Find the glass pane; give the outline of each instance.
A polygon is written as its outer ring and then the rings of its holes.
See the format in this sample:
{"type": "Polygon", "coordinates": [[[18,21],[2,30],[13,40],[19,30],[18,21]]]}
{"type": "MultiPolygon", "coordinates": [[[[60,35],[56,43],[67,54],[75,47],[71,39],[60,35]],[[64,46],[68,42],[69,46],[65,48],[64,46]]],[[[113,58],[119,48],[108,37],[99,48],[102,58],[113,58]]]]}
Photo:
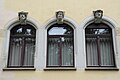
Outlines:
{"type": "Polygon", "coordinates": [[[56,24],[52,25],[49,29],[48,27],[48,59],[47,66],[74,66],[74,59],[73,61],[74,57],[74,53],[73,51],[74,47],[73,49],[74,44],[73,39],[74,39],[73,34],[74,36],[73,30],[69,25],[65,24],[56,24]]]}
{"type": "Polygon", "coordinates": [[[33,66],[34,64],[34,60],[35,46],[35,38],[26,38],[25,41],[25,47],[24,60],[24,66],[33,66]]]}
{"type": "Polygon", "coordinates": [[[12,28],[11,31],[11,35],[35,35],[36,33],[36,31],[34,27],[28,24],[26,25],[18,25],[12,28]]]}
{"type": "Polygon", "coordinates": [[[110,27],[107,25],[103,23],[99,24],[95,24],[93,23],[89,25],[88,25],[86,29],[85,28],[85,33],[88,34],[94,34],[96,35],[99,34],[97,35],[102,34],[111,34],[111,30],[112,31],[110,27]]]}
{"type": "Polygon", "coordinates": [[[48,30],[48,35],[64,35],[73,34],[73,30],[69,25],[65,24],[53,24],[55,25],[51,25],[53,26],[48,29],[49,31],[48,30]]]}
{"type": "Polygon", "coordinates": [[[65,66],[73,66],[73,56],[74,58],[73,51],[73,38],[68,38],[62,37],[62,45],[61,43],[62,51],[62,65],[65,66]]]}
{"type": "Polygon", "coordinates": [[[90,66],[98,66],[98,55],[97,51],[98,53],[97,46],[97,39],[93,37],[89,38],[86,38],[86,45],[87,59],[87,65],[90,66]]]}
{"type": "Polygon", "coordinates": [[[110,29],[96,29],[92,28],[94,29],[86,29],[86,34],[110,34],[110,32],[111,34],[110,29]]]}
{"type": "Polygon", "coordinates": [[[20,66],[21,64],[21,58],[22,44],[22,38],[13,38],[12,37],[10,46],[10,50],[9,53],[10,51],[9,62],[9,66],[20,66]]]}
{"type": "Polygon", "coordinates": [[[48,54],[49,52],[48,57],[48,66],[54,66],[59,65],[59,49],[60,45],[59,42],[60,44],[59,38],[49,38],[48,43],[48,54]]]}
{"type": "Polygon", "coordinates": [[[111,39],[106,37],[107,38],[100,38],[100,53],[101,51],[100,56],[101,60],[100,58],[101,62],[101,65],[104,66],[114,66],[114,59],[113,61],[114,57],[113,52],[112,43],[111,39]]]}
{"type": "Polygon", "coordinates": [[[24,66],[30,67],[28,66],[33,67],[34,65],[34,59],[35,47],[36,31],[34,27],[28,24],[24,25],[17,25],[11,29],[10,40],[9,56],[8,66],[13,67],[26,67],[24,66]]]}
{"type": "Polygon", "coordinates": [[[99,24],[95,24],[93,23],[89,25],[88,25],[86,29],[85,28],[86,40],[86,44],[87,60],[87,65],[90,66],[98,66],[96,65],[101,66],[114,66],[114,52],[112,38],[112,29],[107,25],[103,23],[99,24]]]}

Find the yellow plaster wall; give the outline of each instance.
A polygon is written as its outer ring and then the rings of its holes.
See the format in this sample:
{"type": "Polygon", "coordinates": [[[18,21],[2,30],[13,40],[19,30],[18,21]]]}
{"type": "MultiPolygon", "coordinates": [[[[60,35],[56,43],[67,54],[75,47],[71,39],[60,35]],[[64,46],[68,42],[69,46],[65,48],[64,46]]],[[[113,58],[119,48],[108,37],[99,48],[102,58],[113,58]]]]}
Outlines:
{"type": "Polygon", "coordinates": [[[120,17],[119,19],[120,12],[119,7],[120,9],[120,0],[5,0],[4,3],[5,3],[4,7],[5,11],[6,11],[10,12],[14,14],[14,13],[16,14],[17,12],[22,10],[27,11],[29,12],[29,16],[33,17],[34,18],[42,24],[47,20],[53,16],[54,16],[55,12],[58,10],[63,10],[65,11],[65,15],[71,18],[77,22],[79,24],[87,17],[91,15],[92,15],[92,11],[96,10],[97,9],[101,9],[103,10],[105,15],[110,17],[116,21],[118,24],[120,21],[120,17]]]}
{"type": "MultiPolygon", "coordinates": [[[[25,11],[29,12],[29,14],[28,15],[36,20],[42,25],[49,19],[54,16],[56,11],[61,10],[65,11],[65,15],[76,21],[79,24],[87,17],[91,15],[92,15],[92,11],[99,9],[101,9],[104,11],[104,15],[105,15],[111,18],[116,21],[118,25],[120,25],[120,0],[3,0],[4,4],[2,10],[3,11],[1,15],[2,15],[2,19],[0,19],[3,22],[0,22],[0,24],[3,26],[0,26],[1,29],[0,34],[1,39],[3,37],[3,33],[2,30],[8,22],[9,21],[14,18],[17,17],[17,13],[22,10],[25,11]]],[[[78,70],[76,71],[38,71],[31,71],[33,72],[27,71],[29,72],[24,71],[20,72],[21,71],[15,71],[8,72],[10,71],[5,72],[1,71],[0,74],[0,80],[119,80],[120,78],[120,72],[118,71],[90,71],[78,70]]],[[[0,41],[0,45],[2,45],[2,41],[0,41]]],[[[0,51],[2,49],[1,47],[0,51]]]]}
{"type": "Polygon", "coordinates": [[[11,72],[3,72],[1,76],[3,77],[1,78],[0,79],[1,80],[119,80],[120,78],[120,73],[115,71],[84,71],[80,70],[82,71],[46,71],[48,72],[44,71],[40,71],[30,72],[29,71],[27,72],[21,71],[23,72],[13,72],[15,71],[11,72]],[[8,77],[5,77],[6,76],[8,77]]]}

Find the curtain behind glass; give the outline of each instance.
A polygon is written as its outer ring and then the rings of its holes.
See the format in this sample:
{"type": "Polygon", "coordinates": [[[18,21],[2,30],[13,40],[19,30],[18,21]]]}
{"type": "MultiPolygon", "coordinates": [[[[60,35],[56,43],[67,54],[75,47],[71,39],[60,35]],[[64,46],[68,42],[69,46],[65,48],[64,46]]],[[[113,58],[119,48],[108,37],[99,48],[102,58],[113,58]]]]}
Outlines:
{"type": "Polygon", "coordinates": [[[48,66],[73,66],[73,42],[72,38],[67,38],[61,37],[63,38],[49,38],[48,53],[48,66]]]}
{"type": "Polygon", "coordinates": [[[21,62],[21,57],[22,43],[22,38],[12,38],[11,40],[10,53],[9,62],[9,66],[20,66],[21,62]]]}
{"type": "Polygon", "coordinates": [[[97,47],[97,43],[96,38],[86,38],[86,47],[87,51],[86,49],[87,53],[87,65],[90,66],[98,66],[98,58],[97,47]]]}
{"type": "Polygon", "coordinates": [[[97,42],[98,40],[95,38],[86,38],[86,42],[87,56],[87,65],[90,66],[114,66],[114,58],[112,44],[111,39],[106,37],[107,38],[99,38],[99,43],[98,45],[97,42]],[[98,51],[99,48],[100,51],[98,51]],[[97,53],[100,52],[99,54],[97,53]]]}
{"type": "Polygon", "coordinates": [[[35,39],[33,38],[26,38],[25,41],[25,48],[24,61],[24,66],[33,66],[34,64],[34,60],[35,46],[35,39]]]}
{"type": "Polygon", "coordinates": [[[12,41],[11,40],[10,50],[9,65],[7,66],[17,66],[15,67],[22,66],[33,66],[34,64],[34,60],[35,46],[35,39],[33,38],[34,39],[30,38],[26,38],[25,42],[25,46],[23,46],[23,39],[21,38],[13,38],[11,39],[12,41]],[[26,49],[23,49],[24,48],[26,49]],[[23,51],[24,50],[26,51],[23,51]]]}
{"type": "Polygon", "coordinates": [[[33,57],[34,59],[35,48],[35,44],[36,30],[32,25],[28,24],[24,25],[19,24],[15,26],[10,30],[10,43],[9,52],[8,67],[27,67],[25,66],[29,67],[33,67],[34,65],[34,61],[33,57]]]}
{"type": "Polygon", "coordinates": [[[59,64],[59,38],[49,38],[49,39],[48,43],[49,41],[48,50],[48,66],[58,66],[59,64]]]}
{"type": "Polygon", "coordinates": [[[65,66],[73,66],[73,42],[72,38],[64,38],[64,41],[62,41],[62,65],[65,66]]]}
{"type": "Polygon", "coordinates": [[[100,38],[100,51],[101,65],[104,66],[102,65],[107,66],[114,66],[114,58],[113,53],[112,42],[110,38],[100,38]]]}

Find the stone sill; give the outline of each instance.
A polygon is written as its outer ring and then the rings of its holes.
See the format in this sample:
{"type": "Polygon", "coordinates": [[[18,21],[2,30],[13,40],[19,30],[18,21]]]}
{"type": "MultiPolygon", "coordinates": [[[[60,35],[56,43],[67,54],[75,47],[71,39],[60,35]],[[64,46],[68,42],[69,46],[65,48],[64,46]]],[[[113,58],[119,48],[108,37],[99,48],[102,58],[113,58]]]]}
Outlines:
{"type": "Polygon", "coordinates": [[[45,68],[44,71],[76,71],[76,68],[45,68]]]}
{"type": "Polygon", "coordinates": [[[89,67],[84,69],[87,71],[119,71],[119,69],[115,67],[89,67]]]}
{"type": "Polygon", "coordinates": [[[3,71],[35,71],[37,69],[33,68],[3,68],[3,71]]]}

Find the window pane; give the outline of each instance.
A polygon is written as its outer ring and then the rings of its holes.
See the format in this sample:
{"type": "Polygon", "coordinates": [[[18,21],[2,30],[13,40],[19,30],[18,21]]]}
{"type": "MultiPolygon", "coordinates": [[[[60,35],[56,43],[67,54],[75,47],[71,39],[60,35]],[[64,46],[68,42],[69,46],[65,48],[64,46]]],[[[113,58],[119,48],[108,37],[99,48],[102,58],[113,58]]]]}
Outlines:
{"type": "Polygon", "coordinates": [[[48,65],[55,66],[55,65],[59,65],[59,44],[60,46],[59,41],[60,43],[59,38],[49,38],[49,40],[48,44],[49,42],[48,47],[48,54],[49,52],[48,57],[48,65]]]}
{"type": "Polygon", "coordinates": [[[86,38],[86,41],[87,45],[86,43],[87,56],[87,65],[90,66],[98,66],[98,55],[97,51],[98,53],[97,47],[97,43],[96,38],[92,37],[90,38],[86,38]]]}
{"type": "Polygon", "coordinates": [[[11,31],[11,35],[36,35],[36,31],[34,27],[28,24],[26,25],[18,25],[12,28],[11,31]]]}
{"type": "Polygon", "coordinates": [[[101,65],[106,66],[104,65],[109,66],[107,65],[111,66],[114,66],[114,59],[113,61],[114,58],[112,46],[111,42],[112,43],[110,38],[100,38],[100,49],[101,53],[100,54],[101,58],[100,56],[101,60],[101,65]]]}
{"type": "Polygon", "coordinates": [[[108,29],[86,29],[86,34],[99,34],[97,35],[102,34],[110,34],[110,30],[108,29]]]}
{"type": "Polygon", "coordinates": [[[12,38],[11,41],[10,47],[10,51],[9,55],[10,53],[9,60],[9,66],[20,66],[21,62],[21,58],[22,44],[22,38],[12,38]],[[19,57],[18,58],[18,56],[19,56],[19,57]]]}
{"type": "Polygon", "coordinates": [[[34,60],[35,46],[35,39],[33,38],[26,38],[25,41],[25,48],[24,61],[24,66],[33,66],[34,64],[34,60]]]}
{"type": "Polygon", "coordinates": [[[8,67],[31,67],[29,66],[33,67],[34,63],[34,59],[35,47],[35,42],[36,38],[35,40],[36,35],[36,31],[34,27],[28,24],[24,25],[17,25],[11,29],[10,34],[10,41],[9,56],[8,63],[8,67]]]}
{"type": "Polygon", "coordinates": [[[47,55],[48,53],[47,57],[48,55],[47,59],[48,57],[47,62],[47,66],[74,66],[74,51],[73,53],[74,48],[73,47],[74,43],[73,40],[74,42],[73,37],[74,39],[73,35],[73,33],[74,35],[73,30],[69,25],[65,24],[56,24],[52,25],[49,29],[48,27],[48,49],[47,53],[48,51],[47,55]]]}
{"type": "Polygon", "coordinates": [[[51,25],[53,26],[48,29],[49,30],[48,33],[50,35],[66,35],[71,34],[72,35],[73,34],[73,30],[69,25],[65,24],[53,24],[55,25],[51,25]]]}
{"type": "Polygon", "coordinates": [[[64,38],[63,36],[62,40],[63,38],[62,42],[62,46],[61,44],[62,50],[62,65],[67,66],[72,66],[73,64],[73,39],[71,38],[64,38]]]}
{"type": "Polygon", "coordinates": [[[112,38],[112,31],[110,27],[107,25],[102,23],[100,24],[92,24],[88,25],[86,29],[85,30],[86,40],[86,44],[87,60],[87,66],[115,66],[114,61],[114,52],[112,38]]]}

